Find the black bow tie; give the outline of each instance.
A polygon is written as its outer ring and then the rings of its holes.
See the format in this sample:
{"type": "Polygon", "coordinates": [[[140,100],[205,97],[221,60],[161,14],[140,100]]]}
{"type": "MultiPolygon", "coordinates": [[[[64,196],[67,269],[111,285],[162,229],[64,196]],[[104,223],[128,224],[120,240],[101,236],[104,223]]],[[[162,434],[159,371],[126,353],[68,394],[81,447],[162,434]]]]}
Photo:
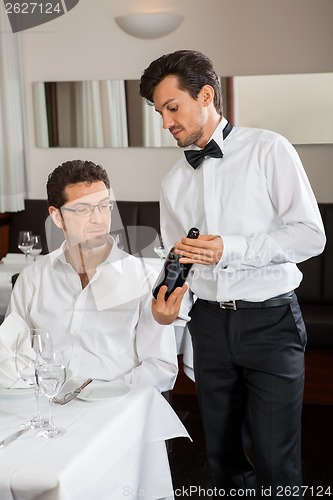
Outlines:
{"type": "Polygon", "coordinates": [[[206,156],[210,156],[216,158],[222,158],[223,154],[220,148],[216,142],[212,139],[202,150],[189,150],[184,152],[186,159],[191,166],[195,169],[200,166],[206,156]]]}
{"type": "MultiPolygon", "coordinates": [[[[195,169],[199,167],[203,161],[206,156],[210,156],[216,158],[222,158],[223,154],[220,148],[216,142],[212,139],[202,150],[188,150],[184,152],[186,159],[191,166],[195,169]]],[[[230,121],[223,130],[223,139],[225,139],[230,132],[232,128],[230,121]]]]}

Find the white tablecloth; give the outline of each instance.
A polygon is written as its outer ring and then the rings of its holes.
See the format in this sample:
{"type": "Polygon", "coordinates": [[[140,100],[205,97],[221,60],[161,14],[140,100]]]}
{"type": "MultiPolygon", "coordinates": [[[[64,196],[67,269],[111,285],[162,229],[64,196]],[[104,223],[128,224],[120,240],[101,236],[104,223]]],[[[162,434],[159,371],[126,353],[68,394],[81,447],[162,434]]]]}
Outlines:
{"type": "MultiPolygon", "coordinates": [[[[21,272],[26,264],[25,255],[12,253],[13,254],[7,254],[0,262],[0,316],[4,315],[7,309],[9,303],[12,286],[11,281],[12,275],[21,272]]],[[[33,262],[32,257],[28,257],[28,262],[29,264],[33,262]]]]}
{"type": "MultiPolygon", "coordinates": [[[[164,498],[173,498],[173,489],[166,448],[164,440],[180,436],[189,437],[185,428],[163,396],[151,387],[133,386],[130,394],[122,398],[112,399],[105,403],[93,403],[82,401],[77,399],[64,406],[54,405],[56,425],[66,428],[67,432],[61,437],[48,440],[36,436],[37,430],[31,430],[0,450],[0,500],[119,500],[123,498],[150,500],[164,498]]],[[[0,394],[0,440],[19,429],[21,422],[33,415],[33,398],[10,398],[0,394]]]]}

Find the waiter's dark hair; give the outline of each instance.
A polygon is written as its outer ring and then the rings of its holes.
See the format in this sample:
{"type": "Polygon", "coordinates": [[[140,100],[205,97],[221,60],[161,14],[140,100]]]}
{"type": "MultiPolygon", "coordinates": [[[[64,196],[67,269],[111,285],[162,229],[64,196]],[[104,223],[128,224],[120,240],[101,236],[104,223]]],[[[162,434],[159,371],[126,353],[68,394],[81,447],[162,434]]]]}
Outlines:
{"type": "Polygon", "coordinates": [[[106,170],[99,165],[97,165],[90,161],[76,160],[72,160],[63,163],[57,167],[49,174],[46,186],[47,190],[48,206],[53,206],[60,209],[66,202],[65,190],[66,186],[82,182],[89,184],[100,181],[104,182],[107,189],[110,189],[110,182],[106,170]]]}
{"type": "Polygon", "coordinates": [[[140,82],[140,94],[148,104],[153,105],[153,93],[155,88],[166,76],[171,75],[178,77],[179,88],[188,92],[195,100],[198,96],[200,91],[204,85],[210,85],[214,90],[214,106],[218,113],[222,116],[222,94],[220,78],[216,73],[213,67],[212,61],[206,56],[198,51],[188,50],[181,50],[164,55],[152,62],[143,72],[140,82]]]}

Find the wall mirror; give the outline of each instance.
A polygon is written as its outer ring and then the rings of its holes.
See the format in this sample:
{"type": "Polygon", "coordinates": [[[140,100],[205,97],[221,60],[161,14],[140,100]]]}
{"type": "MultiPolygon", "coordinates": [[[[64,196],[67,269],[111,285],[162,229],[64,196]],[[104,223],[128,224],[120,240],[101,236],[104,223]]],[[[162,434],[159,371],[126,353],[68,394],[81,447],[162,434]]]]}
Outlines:
{"type": "MultiPolygon", "coordinates": [[[[116,147],[176,147],[176,142],[168,131],[163,130],[160,117],[151,106],[145,105],[139,95],[139,80],[92,80],[88,81],[56,82],[33,82],[34,115],[36,146],[44,148],[51,147],[111,148],[116,147]]],[[[224,100],[224,114],[236,125],[271,129],[282,134],[294,144],[316,144],[333,143],[333,73],[319,73],[321,74],[272,75],[221,77],[224,100]]]]}

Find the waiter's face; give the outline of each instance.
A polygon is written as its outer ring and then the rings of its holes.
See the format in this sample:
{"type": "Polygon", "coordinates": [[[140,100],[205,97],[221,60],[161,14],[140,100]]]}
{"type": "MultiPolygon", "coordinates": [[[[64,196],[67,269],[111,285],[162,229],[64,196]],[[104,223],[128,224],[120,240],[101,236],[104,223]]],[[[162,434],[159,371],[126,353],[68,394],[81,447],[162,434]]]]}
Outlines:
{"type": "Polygon", "coordinates": [[[200,146],[200,140],[204,136],[205,128],[208,119],[207,106],[205,98],[205,87],[202,88],[196,100],[186,91],[179,88],[178,83],[178,78],[173,75],[169,75],[162,80],[155,88],[153,94],[153,98],[155,110],[161,115],[164,129],[168,129],[172,134],[180,147],[186,147],[192,144],[196,144],[200,146]]]}

